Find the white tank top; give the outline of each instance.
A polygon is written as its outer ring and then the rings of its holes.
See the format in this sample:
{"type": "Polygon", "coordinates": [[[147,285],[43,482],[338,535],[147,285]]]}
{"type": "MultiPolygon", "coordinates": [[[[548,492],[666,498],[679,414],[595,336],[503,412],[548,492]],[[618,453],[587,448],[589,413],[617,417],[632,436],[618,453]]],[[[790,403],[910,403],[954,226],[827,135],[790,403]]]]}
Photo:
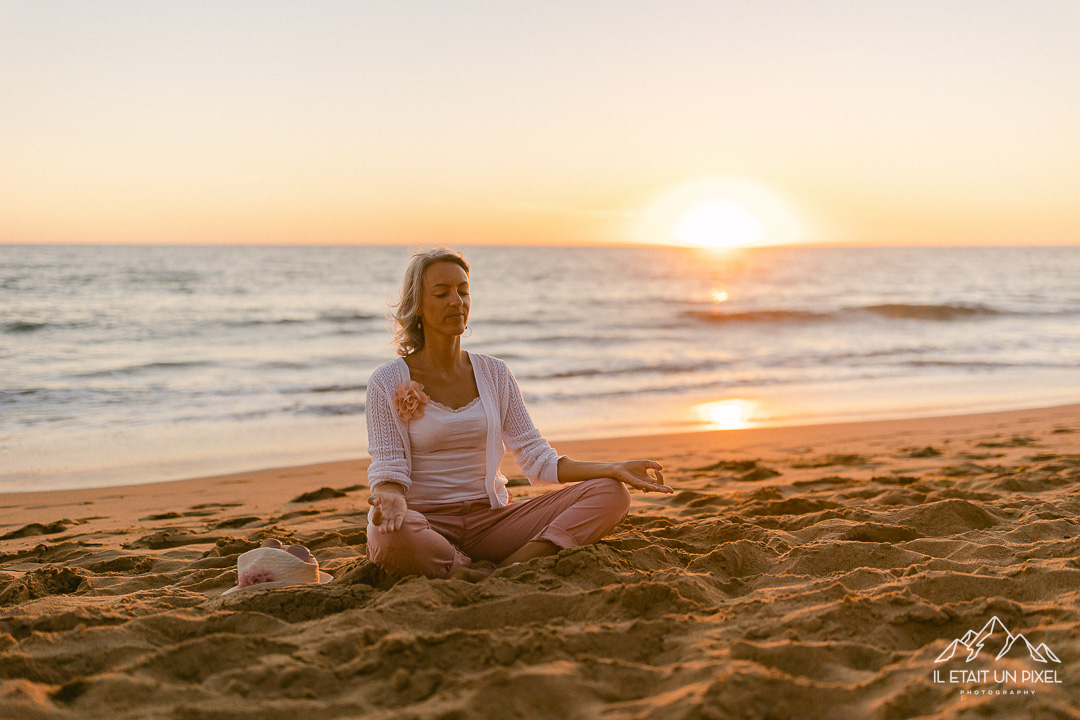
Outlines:
{"type": "Polygon", "coordinates": [[[407,502],[450,503],[489,497],[485,485],[486,461],[487,418],[481,398],[477,398],[461,408],[451,409],[430,400],[425,406],[423,417],[410,420],[408,426],[411,449],[411,487],[407,496],[407,502]]]}

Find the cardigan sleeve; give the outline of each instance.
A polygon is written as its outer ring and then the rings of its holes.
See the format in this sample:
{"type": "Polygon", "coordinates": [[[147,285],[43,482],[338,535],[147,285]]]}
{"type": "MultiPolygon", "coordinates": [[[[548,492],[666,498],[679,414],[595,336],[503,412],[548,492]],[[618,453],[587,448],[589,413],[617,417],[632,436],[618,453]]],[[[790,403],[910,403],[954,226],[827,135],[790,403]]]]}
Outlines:
{"type": "Polygon", "coordinates": [[[512,452],[518,465],[532,484],[555,484],[559,483],[557,469],[559,459],[567,456],[560,456],[542,436],[533,423],[526,408],[516,379],[506,365],[502,363],[506,378],[501,390],[507,393],[505,409],[503,416],[503,439],[512,452]]]}
{"type": "Polygon", "coordinates": [[[368,452],[371,457],[371,462],[368,468],[368,481],[370,490],[374,491],[378,484],[389,481],[400,483],[407,493],[411,485],[410,465],[407,459],[390,400],[380,381],[373,375],[368,384],[365,409],[368,438],[368,452]]]}

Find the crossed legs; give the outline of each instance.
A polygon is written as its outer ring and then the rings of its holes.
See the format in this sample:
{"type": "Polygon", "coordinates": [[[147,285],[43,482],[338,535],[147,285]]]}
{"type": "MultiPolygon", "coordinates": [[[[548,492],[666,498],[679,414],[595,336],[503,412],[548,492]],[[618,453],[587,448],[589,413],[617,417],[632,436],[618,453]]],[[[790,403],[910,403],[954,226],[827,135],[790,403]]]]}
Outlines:
{"type": "Polygon", "coordinates": [[[504,565],[553,554],[562,548],[590,544],[605,536],[627,516],[631,497],[624,484],[612,478],[595,478],[522,502],[512,503],[502,508],[483,508],[467,515],[442,515],[408,509],[402,528],[390,533],[383,533],[369,523],[367,533],[367,553],[370,560],[390,573],[401,576],[414,574],[436,578],[472,575],[466,570],[476,559],[504,565]]]}

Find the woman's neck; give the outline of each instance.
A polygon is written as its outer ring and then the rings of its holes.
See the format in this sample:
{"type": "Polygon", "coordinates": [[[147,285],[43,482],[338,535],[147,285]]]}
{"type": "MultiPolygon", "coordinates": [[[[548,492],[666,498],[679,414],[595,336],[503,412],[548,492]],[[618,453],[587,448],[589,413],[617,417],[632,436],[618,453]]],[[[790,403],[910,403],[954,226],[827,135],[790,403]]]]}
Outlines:
{"type": "Polygon", "coordinates": [[[418,366],[430,371],[440,374],[448,374],[454,371],[465,358],[460,346],[460,335],[446,336],[433,333],[431,338],[425,338],[425,345],[414,357],[418,366]]]}

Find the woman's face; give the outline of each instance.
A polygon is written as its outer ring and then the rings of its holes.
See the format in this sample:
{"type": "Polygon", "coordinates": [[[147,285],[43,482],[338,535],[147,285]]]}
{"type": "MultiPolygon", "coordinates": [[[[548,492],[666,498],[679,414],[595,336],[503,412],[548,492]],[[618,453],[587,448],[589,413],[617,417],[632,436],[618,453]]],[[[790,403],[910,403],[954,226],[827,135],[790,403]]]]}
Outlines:
{"type": "Polygon", "coordinates": [[[431,330],[449,335],[459,335],[464,332],[468,319],[470,305],[469,284],[468,276],[462,267],[452,262],[436,262],[425,269],[422,284],[423,289],[420,312],[424,331],[431,330]]]}

